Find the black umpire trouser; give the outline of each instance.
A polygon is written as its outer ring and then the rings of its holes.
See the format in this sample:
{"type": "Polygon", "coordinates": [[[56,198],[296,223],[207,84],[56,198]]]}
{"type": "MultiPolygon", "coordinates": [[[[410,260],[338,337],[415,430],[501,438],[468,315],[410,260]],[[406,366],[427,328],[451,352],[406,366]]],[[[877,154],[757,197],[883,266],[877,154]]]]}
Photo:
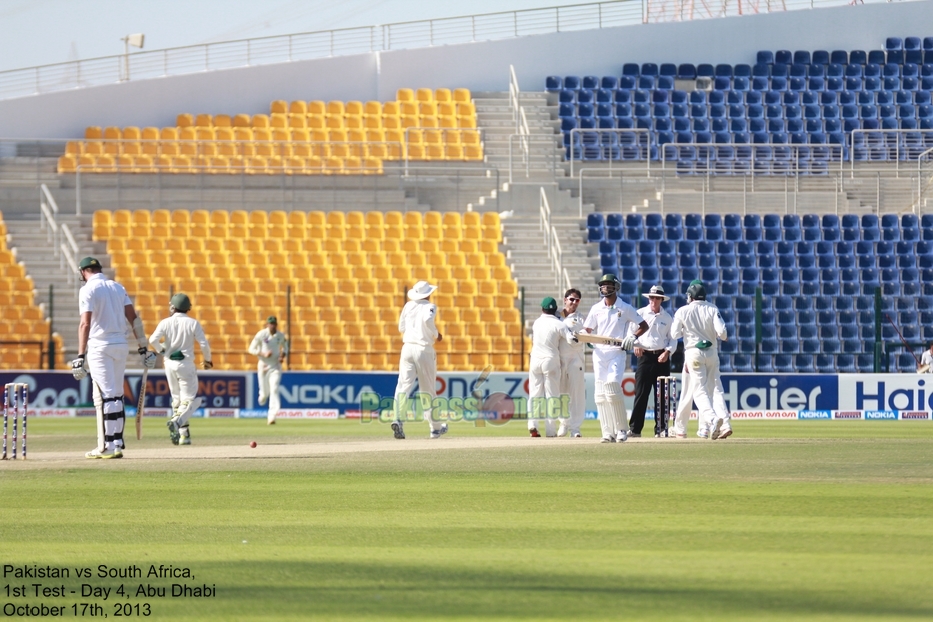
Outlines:
{"type": "Polygon", "coordinates": [[[641,357],[639,357],[635,376],[636,380],[635,397],[630,423],[631,432],[641,434],[644,425],[649,396],[654,393],[655,414],[656,412],[654,430],[656,435],[665,428],[665,423],[657,414],[660,408],[659,399],[656,389],[658,377],[669,376],[671,368],[669,358],[665,363],[658,362],[658,358],[664,351],[664,349],[651,351],[644,349],[641,357]]]}

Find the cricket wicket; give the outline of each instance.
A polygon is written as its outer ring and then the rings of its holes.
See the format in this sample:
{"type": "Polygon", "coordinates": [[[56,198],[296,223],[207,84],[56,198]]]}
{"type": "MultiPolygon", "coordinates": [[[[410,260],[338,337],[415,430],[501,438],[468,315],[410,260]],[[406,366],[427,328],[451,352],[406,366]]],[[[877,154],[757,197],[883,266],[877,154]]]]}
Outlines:
{"type": "Polygon", "coordinates": [[[675,417],[677,406],[677,379],[673,376],[660,376],[657,380],[655,397],[656,403],[655,414],[656,418],[660,417],[658,428],[661,432],[662,437],[669,436],[669,427],[671,420],[675,417]]]}
{"type": "Polygon", "coordinates": [[[27,424],[28,402],[28,385],[24,383],[7,383],[4,388],[3,401],[3,430],[2,453],[1,459],[6,461],[8,452],[8,419],[12,411],[12,459],[17,460],[18,416],[22,420],[22,459],[25,460],[27,456],[27,424]]]}

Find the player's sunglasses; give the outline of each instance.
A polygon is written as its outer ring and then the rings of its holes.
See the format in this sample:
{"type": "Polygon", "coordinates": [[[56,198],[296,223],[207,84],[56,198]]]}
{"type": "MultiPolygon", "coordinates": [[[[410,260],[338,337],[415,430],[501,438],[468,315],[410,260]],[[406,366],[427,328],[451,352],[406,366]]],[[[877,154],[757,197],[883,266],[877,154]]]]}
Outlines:
{"type": "Polygon", "coordinates": [[[569,298],[569,297],[566,299],[570,302],[580,302],[581,299],[577,298],[569,298]]]}

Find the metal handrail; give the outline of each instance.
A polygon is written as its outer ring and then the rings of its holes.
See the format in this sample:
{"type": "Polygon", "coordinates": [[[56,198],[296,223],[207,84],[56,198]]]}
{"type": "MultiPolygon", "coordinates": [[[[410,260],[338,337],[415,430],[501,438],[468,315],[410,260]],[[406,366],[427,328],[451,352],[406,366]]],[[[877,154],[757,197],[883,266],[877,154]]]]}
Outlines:
{"type": "Polygon", "coordinates": [[[917,161],[918,172],[917,189],[917,196],[916,211],[918,215],[922,213],[922,209],[924,196],[933,184],[933,172],[927,174],[927,179],[924,181],[924,163],[929,164],[933,159],[933,148],[930,148],[919,155],[917,161]]]}
{"type": "MultiPolygon", "coordinates": [[[[676,3],[672,6],[658,2],[659,10],[649,11],[649,0],[615,0],[604,2],[490,13],[360,27],[278,35],[138,52],[17,69],[0,72],[0,100],[118,82],[131,75],[136,79],[183,75],[213,70],[367,53],[481,41],[491,41],[568,31],[606,28],[654,22],[682,21],[741,15],[750,11],[747,4],[726,2],[698,8],[692,3],[676,3]]],[[[766,13],[849,5],[853,0],[785,0],[779,3],[759,3],[750,12],[766,13]]],[[[867,3],[887,0],[861,0],[867,3]]]]}
{"type": "Polygon", "coordinates": [[[567,288],[571,288],[569,276],[563,265],[563,254],[556,228],[551,222],[551,211],[544,187],[540,187],[539,192],[539,229],[545,233],[546,247],[552,270],[556,273],[556,284],[559,288],[562,278],[567,288]]]}
{"type": "MultiPolygon", "coordinates": [[[[645,150],[645,160],[646,174],[650,176],[651,152],[651,134],[649,130],[644,128],[619,129],[597,128],[586,129],[580,128],[574,128],[569,131],[570,139],[570,148],[573,149],[575,144],[574,136],[586,133],[607,134],[635,134],[636,140],[635,146],[645,150]]],[[[575,158],[570,157],[570,176],[575,177],[575,158]]],[[[581,137],[581,148],[583,148],[581,137]]],[[[612,160],[610,160],[610,167],[612,164],[612,160]]]]}
{"type": "MultiPolygon", "coordinates": [[[[873,144],[885,144],[887,136],[899,136],[914,135],[923,137],[933,135],[933,130],[913,129],[856,129],[850,133],[848,146],[850,150],[849,158],[850,162],[850,171],[854,176],[855,165],[856,161],[854,155],[857,136],[863,136],[862,144],[866,146],[873,144]],[[878,139],[873,140],[877,135],[878,139]]],[[[894,159],[895,170],[899,176],[901,168],[901,161],[902,149],[908,149],[909,146],[902,147],[900,138],[894,146],[896,158],[894,159]]],[[[909,157],[905,157],[904,161],[910,161],[909,157]]]]}
{"type": "MultiPolygon", "coordinates": [[[[511,134],[509,137],[509,183],[513,183],[515,166],[513,145],[515,140],[518,139],[528,143],[528,151],[523,152],[523,160],[522,162],[525,166],[525,174],[526,178],[530,176],[530,142],[546,143],[554,145],[560,137],[559,135],[531,135],[511,134]]],[[[551,172],[555,174],[557,166],[557,156],[551,157],[551,172]]]]}

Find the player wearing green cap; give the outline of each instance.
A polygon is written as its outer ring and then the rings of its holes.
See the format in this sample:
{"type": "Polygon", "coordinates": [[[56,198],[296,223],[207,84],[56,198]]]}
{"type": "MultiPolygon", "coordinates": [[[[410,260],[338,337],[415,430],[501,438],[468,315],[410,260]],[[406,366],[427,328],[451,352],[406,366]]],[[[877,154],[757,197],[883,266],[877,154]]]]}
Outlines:
{"type": "Polygon", "coordinates": [[[277,414],[280,409],[279,389],[282,373],[282,364],[286,358],[288,344],[285,335],[277,330],[277,317],[269,316],[265,327],[256,334],[249,347],[249,353],[258,357],[259,405],[269,404],[267,418],[267,423],[271,425],[275,424],[277,414]]]}
{"type": "Polygon", "coordinates": [[[84,283],[79,294],[80,319],[78,339],[79,356],[71,362],[74,379],[81,380],[90,373],[93,384],[93,397],[97,414],[98,446],[85,454],[88,459],[123,458],[125,415],[123,396],[124,377],[128,351],[125,326],[129,323],[137,340],[137,351],[146,367],[151,369],[155,364],[156,354],[149,350],[142,323],[124,287],[104,275],[101,263],[94,257],[84,257],[79,264],[79,275],[84,283]]]}
{"type": "Polygon", "coordinates": [[[185,293],[178,293],[171,297],[169,309],[170,316],[162,320],[149,338],[150,343],[156,351],[163,354],[163,365],[171,393],[173,414],[167,423],[171,442],[176,445],[191,445],[188,421],[192,414],[200,407],[202,400],[196,397],[198,387],[197,372],[194,360],[194,343],[198,342],[204,360],[202,364],[205,369],[212,369],[212,361],[210,347],[202,327],[197,320],[187,315],[192,306],[190,299],[185,293]]]}
{"type": "Polygon", "coordinates": [[[557,434],[556,425],[558,417],[567,413],[548,412],[548,404],[553,402],[546,398],[560,398],[560,384],[561,372],[559,347],[562,341],[569,344],[575,341],[573,333],[557,316],[558,305],[554,297],[545,297],[541,303],[542,314],[535,321],[532,328],[532,346],[530,357],[528,397],[531,408],[528,421],[528,430],[532,437],[540,437],[537,427],[538,419],[544,418],[546,435],[554,438],[557,434]]]}

